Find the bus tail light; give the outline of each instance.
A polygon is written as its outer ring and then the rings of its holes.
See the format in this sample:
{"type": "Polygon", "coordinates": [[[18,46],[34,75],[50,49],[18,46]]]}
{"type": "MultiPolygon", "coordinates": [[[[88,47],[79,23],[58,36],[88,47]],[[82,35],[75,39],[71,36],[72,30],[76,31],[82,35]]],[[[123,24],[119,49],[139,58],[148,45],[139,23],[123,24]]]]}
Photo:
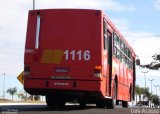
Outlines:
{"type": "Polygon", "coordinates": [[[30,75],[30,66],[28,65],[24,65],[24,76],[29,75],[30,75]]]}
{"type": "Polygon", "coordinates": [[[95,66],[94,71],[94,76],[100,78],[102,74],[101,75],[102,67],[103,66],[95,66]]]}

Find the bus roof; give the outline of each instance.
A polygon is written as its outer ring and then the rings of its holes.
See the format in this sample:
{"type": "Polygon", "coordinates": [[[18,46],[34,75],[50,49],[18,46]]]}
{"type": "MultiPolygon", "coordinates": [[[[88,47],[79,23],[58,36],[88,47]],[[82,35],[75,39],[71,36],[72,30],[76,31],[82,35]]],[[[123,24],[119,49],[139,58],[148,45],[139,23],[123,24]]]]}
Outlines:
{"type": "Polygon", "coordinates": [[[83,11],[88,12],[86,11],[91,12],[96,12],[98,14],[102,14],[103,18],[105,18],[109,25],[112,27],[113,31],[115,31],[126,44],[131,50],[135,56],[135,51],[134,50],[130,44],[124,37],[120,32],[115,26],[109,18],[104,11],[95,9],[67,9],[63,8],[65,9],[43,9],[29,10],[32,11],[49,11],[53,10],[56,11],[54,10],[61,11],[77,11],[75,12],[79,11],[83,11]]]}
{"type": "Polygon", "coordinates": [[[119,37],[120,35],[120,38],[124,41],[134,54],[135,56],[135,51],[134,50],[130,44],[124,37],[120,32],[115,26],[112,22],[104,12],[102,12],[103,14],[104,19],[105,18],[108,23],[117,34],[119,37]]]}

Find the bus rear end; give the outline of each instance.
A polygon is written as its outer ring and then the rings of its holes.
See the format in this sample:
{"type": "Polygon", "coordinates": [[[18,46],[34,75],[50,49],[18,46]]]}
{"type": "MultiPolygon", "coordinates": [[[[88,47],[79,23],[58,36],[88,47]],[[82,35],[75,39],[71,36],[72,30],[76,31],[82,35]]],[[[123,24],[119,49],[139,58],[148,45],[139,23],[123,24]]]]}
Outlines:
{"type": "Polygon", "coordinates": [[[86,98],[91,98],[91,102],[96,97],[101,97],[102,94],[101,89],[102,55],[102,32],[102,16],[101,11],[97,10],[75,10],[55,9],[53,10],[35,10],[29,11],[27,32],[26,41],[25,51],[24,68],[24,89],[29,93],[33,95],[46,95],[47,106],[51,106],[57,104],[61,105],[70,100],[77,99],[83,104],[86,98]]]}

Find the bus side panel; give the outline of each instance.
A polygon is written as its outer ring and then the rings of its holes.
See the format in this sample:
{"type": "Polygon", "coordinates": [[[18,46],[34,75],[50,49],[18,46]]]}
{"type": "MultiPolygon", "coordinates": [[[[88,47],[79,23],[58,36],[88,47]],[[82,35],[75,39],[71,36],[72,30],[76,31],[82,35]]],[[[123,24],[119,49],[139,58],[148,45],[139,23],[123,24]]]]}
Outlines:
{"type": "MultiPolygon", "coordinates": [[[[130,90],[130,86],[129,82],[131,81],[128,81],[129,73],[128,68],[125,67],[127,66],[121,65],[121,64],[117,59],[113,59],[113,71],[112,69],[113,73],[112,71],[113,75],[112,74],[113,78],[114,79],[115,79],[116,75],[118,79],[117,86],[117,98],[118,100],[129,101],[130,99],[129,88],[130,90]]],[[[113,86],[114,81],[113,79],[112,82],[112,93],[114,89],[113,86]]]]}
{"type": "Polygon", "coordinates": [[[36,32],[37,20],[37,16],[36,12],[32,11],[29,11],[28,18],[28,23],[27,27],[26,40],[25,49],[25,53],[24,58],[25,64],[32,63],[34,60],[33,55],[34,57],[35,48],[35,44],[36,32]]]}
{"type": "Polygon", "coordinates": [[[119,67],[120,71],[118,78],[118,90],[117,95],[118,93],[117,98],[118,100],[122,100],[123,98],[123,86],[125,85],[123,85],[124,71],[124,65],[122,64],[120,64],[120,69],[119,67]]]}
{"type": "Polygon", "coordinates": [[[117,98],[118,100],[122,100],[123,98],[123,92],[124,88],[123,90],[124,86],[120,83],[118,83],[117,88],[118,86],[117,94],[117,98]]]}
{"type": "Polygon", "coordinates": [[[36,12],[30,11],[28,15],[28,23],[26,37],[26,42],[25,49],[29,49],[27,48],[31,49],[35,49],[35,45],[36,31],[37,20],[37,16],[36,12]]]}

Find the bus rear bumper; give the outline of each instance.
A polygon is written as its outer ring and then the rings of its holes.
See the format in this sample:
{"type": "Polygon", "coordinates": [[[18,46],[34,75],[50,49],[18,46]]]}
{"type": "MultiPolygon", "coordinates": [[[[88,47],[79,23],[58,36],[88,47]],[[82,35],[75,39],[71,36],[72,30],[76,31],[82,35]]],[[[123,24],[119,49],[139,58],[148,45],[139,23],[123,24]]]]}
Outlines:
{"type": "MultiPolygon", "coordinates": [[[[36,95],[42,95],[51,94],[55,92],[56,91],[84,91],[88,92],[92,91],[94,92],[101,93],[101,80],[51,80],[41,79],[25,78],[24,83],[24,88],[28,93],[36,95]]],[[[81,95],[81,92],[80,93],[81,95]]]]}

